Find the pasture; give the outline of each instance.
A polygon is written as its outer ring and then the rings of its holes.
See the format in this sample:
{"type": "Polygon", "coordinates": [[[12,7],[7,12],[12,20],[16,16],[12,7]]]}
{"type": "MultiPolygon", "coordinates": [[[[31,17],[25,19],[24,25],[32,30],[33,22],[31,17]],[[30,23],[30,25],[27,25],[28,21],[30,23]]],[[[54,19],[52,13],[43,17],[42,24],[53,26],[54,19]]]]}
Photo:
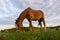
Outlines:
{"type": "Polygon", "coordinates": [[[16,29],[15,28],[2,31],[0,31],[0,40],[60,40],[60,26],[58,27],[51,27],[47,28],[47,31],[45,33],[43,29],[41,32],[39,28],[34,28],[34,32],[30,32],[29,29],[29,27],[27,27],[23,28],[21,32],[16,32],[16,29]]]}

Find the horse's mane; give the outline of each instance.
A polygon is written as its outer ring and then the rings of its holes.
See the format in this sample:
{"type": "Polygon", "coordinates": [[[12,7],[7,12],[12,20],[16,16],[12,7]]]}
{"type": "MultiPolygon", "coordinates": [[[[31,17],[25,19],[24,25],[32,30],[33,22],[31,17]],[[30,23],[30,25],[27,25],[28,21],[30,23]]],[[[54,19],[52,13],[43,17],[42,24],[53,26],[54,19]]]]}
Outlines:
{"type": "Polygon", "coordinates": [[[27,8],[23,11],[21,13],[17,19],[22,19],[20,17],[24,14],[26,14],[24,13],[31,9],[29,6],[28,8],[27,8]]]}

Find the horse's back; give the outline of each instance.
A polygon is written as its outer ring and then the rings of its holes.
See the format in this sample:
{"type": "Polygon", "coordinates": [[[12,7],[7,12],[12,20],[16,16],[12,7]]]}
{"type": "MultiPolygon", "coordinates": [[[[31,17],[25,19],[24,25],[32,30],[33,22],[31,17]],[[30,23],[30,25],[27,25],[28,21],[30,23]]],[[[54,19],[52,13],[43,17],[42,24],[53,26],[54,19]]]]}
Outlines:
{"type": "Polygon", "coordinates": [[[38,20],[44,16],[42,11],[38,10],[31,10],[28,12],[29,16],[28,17],[33,20],[38,20]]]}

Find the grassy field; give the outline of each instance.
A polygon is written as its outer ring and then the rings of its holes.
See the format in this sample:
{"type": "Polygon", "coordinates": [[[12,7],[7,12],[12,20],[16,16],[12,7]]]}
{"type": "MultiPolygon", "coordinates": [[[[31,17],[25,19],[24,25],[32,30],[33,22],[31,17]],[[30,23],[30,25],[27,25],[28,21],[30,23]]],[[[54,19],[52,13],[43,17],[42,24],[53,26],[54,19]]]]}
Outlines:
{"type": "Polygon", "coordinates": [[[41,32],[39,28],[33,28],[36,30],[34,32],[30,32],[28,27],[26,28],[24,28],[23,31],[19,32],[18,31],[17,33],[15,28],[13,29],[5,30],[0,32],[0,40],[60,40],[60,30],[56,28],[47,28],[47,31],[46,32],[42,31],[41,32]],[[24,30],[25,30],[25,31],[24,32],[24,30]]]}

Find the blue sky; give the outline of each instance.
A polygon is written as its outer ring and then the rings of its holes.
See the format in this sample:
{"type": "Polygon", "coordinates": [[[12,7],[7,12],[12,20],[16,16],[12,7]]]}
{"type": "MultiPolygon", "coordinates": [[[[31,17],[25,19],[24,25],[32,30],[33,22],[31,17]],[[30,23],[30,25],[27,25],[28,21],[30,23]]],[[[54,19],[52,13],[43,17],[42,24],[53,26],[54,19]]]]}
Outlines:
{"type": "MultiPolygon", "coordinates": [[[[14,25],[15,20],[16,20],[22,11],[28,7],[32,7],[30,8],[37,10],[42,10],[44,12],[45,16],[46,24],[51,26],[54,25],[60,25],[60,0],[0,0],[0,25],[14,25]]],[[[25,19],[23,23],[26,24],[28,24],[28,21],[25,19]]],[[[35,25],[36,24],[37,26],[38,22],[37,21],[32,23],[35,25]]]]}

